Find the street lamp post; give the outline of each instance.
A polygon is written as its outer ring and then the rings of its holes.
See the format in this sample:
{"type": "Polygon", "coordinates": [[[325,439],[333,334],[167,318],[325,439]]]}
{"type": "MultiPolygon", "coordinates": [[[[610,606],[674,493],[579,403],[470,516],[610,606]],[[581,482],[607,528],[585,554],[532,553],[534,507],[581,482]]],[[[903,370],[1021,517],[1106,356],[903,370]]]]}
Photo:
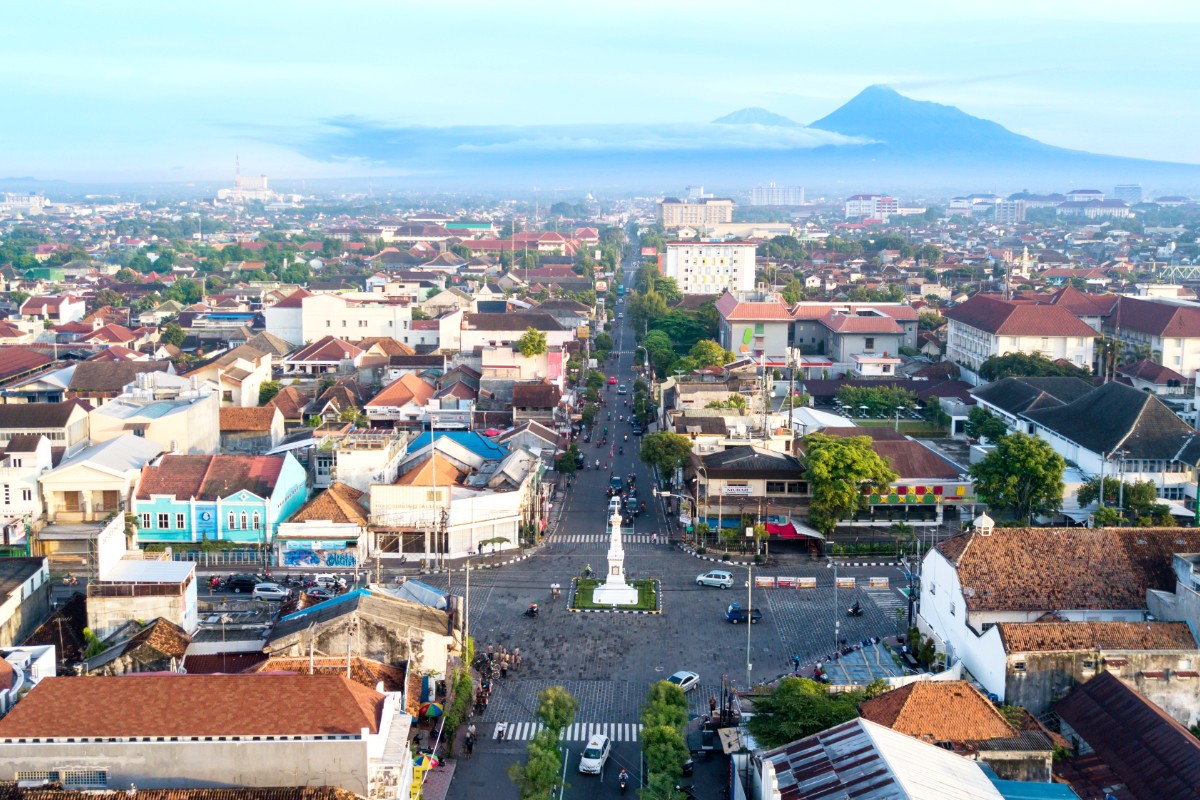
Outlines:
{"type": "Polygon", "coordinates": [[[899,417],[900,411],[904,409],[904,406],[899,406],[899,405],[895,407],[895,429],[898,433],[898,427],[899,417]]]}
{"type": "Polygon", "coordinates": [[[747,635],[746,644],[746,687],[748,692],[752,688],[751,675],[752,667],[750,651],[750,639],[753,617],[752,591],[753,583],[752,573],[753,565],[747,565],[748,574],[747,581],[747,613],[746,626],[747,635]]]}
{"type": "Polygon", "coordinates": [[[834,628],[834,651],[838,650],[840,641],[840,619],[838,615],[838,608],[837,596],[838,582],[837,563],[831,559],[827,564],[827,568],[832,568],[834,573],[833,598],[834,628]]]}

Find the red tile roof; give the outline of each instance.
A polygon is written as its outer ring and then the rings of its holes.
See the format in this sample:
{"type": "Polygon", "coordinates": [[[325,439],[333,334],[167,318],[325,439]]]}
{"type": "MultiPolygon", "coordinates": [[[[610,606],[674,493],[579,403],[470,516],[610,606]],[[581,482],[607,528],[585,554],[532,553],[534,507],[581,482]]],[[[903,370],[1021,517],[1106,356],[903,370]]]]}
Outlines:
{"type": "Polygon", "coordinates": [[[220,407],[220,432],[265,432],[270,431],[274,421],[275,415],[280,413],[276,406],[246,407],[220,407]]]}
{"type": "Polygon", "coordinates": [[[385,697],[342,676],[137,674],[123,677],[45,677],[0,722],[0,738],[93,738],[166,736],[358,735],[364,728],[377,733],[385,697]]]}
{"type": "Polygon", "coordinates": [[[314,294],[306,289],[300,288],[275,304],[272,308],[301,308],[303,299],[314,294]]]}
{"type": "Polygon", "coordinates": [[[433,395],[435,391],[434,387],[413,373],[406,373],[382,390],[365,405],[372,408],[387,407],[401,407],[413,402],[423,407],[433,395]]]}
{"type": "Polygon", "coordinates": [[[166,455],[158,465],[144,467],[135,496],[139,499],[150,499],[152,495],[167,495],[181,499],[216,500],[244,490],[263,498],[269,497],[273,492],[286,456],[222,455],[166,455]]]}
{"type": "Polygon", "coordinates": [[[860,333],[903,334],[903,329],[893,318],[874,316],[856,316],[837,313],[832,313],[820,320],[821,324],[833,331],[839,333],[860,333]]]}
{"type": "Polygon", "coordinates": [[[327,521],[342,524],[351,523],[365,526],[368,522],[367,512],[361,499],[365,496],[365,492],[335,481],[323,492],[315,496],[291,517],[290,522],[317,521],[327,521]]]}
{"type": "Polygon", "coordinates": [[[1135,363],[1121,366],[1116,369],[1119,374],[1149,382],[1157,385],[1168,386],[1170,381],[1177,381],[1179,386],[1184,386],[1192,382],[1176,371],[1147,359],[1143,359],[1135,363]]]}
{"type": "Polygon", "coordinates": [[[988,699],[966,681],[917,681],[875,697],[862,703],[859,710],[862,717],[907,735],[936,742],[962,742],[1014,737],[1015,730],[988,699]]]}
{"type": "Polygon", "coordinates": [[[1200,337],[1200,309],[1136,298],[1121,296],[1118,301],[1116,312],[1109,320],[1107,325],[1157,336],[1181,338],[1188,337],[1200,337]]]}
{"type": "Polygon", "coordinates": [[[285,360],[289,363],[316,362],[336,362],[345,359],[353,359],[362,355],[363,350],[350,343],[332,336],[327,335],[291,354],[285,360]]]}
{"type": "Polygon", "coordinates": [[[1020,304],[985,295],[975,295],[964,303],[946,312],[945,316],[951,320],[995,335],[1075,337],[1096,338],[1099,334],[1064,307],[1020,304]]]}
{"type": "Polygon", "coordinates": [[[1023,623],[997,623],[1008,653],[1057,652],[1104,649],[1109,650],[1200,650],[1187,624],[1180,622],[1062,622],[1051,621],[1023,623]]]}

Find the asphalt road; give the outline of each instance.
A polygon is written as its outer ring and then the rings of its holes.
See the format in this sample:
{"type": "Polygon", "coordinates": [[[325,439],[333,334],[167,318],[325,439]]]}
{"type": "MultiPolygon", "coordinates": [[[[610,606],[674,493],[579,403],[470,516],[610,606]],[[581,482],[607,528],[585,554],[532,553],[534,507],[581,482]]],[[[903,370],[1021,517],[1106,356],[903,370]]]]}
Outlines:
{"type": "MultiPolygon", "coordinates": [[[[576,724],[566,735],[566,798],[619,798],[616,775],[623,766],[639,786],[642,772],[638,719],[648,686],[682,668],[700,673],[700,685],[688,694],[692,714],[707,713],[709,698],[720,696],[723,678],[741,687],[746,685],[748,660],[752,682],[766,682],[790,671],[793,654],[809,665],[833,650],[835,620],[842,636],[852,641],[898,632],[896,609],[904,609],[904,598],[896,591],[901,575],[894,567],[841,567],[838,576],[858,578],[860,588],[834,590],[833,572],[822,562],[797,557],[789,566],[755,569],[755,576],[815,576],[815,589],[754,589],[753,604],[763,610],[764,621],[748,628],[724,622],[723,611],[730,601],[746,602],[745,567],[730,567],[736,582],[732,590],[696,586],[696,575],[722,566],[691,556],[666,541],[667,522],[650,496],[651,472],[636,460],[637,440],[632,435],[624,456],[616,455],[611,472],[622,476],[633,472],[648,510],[625,536],[626,569],[631,578],[657,578],[663,587],[662,615],[569,613],[565,598],[550,600],[550,584],[568,585],[588,565],[601,571],[605,566],[608,470],[578,472],[573,489],[562,498],[561,516],[540,553],[515,565],[471,574],[468,624],[478,650],[490,644],[521,648],[524,668],[497,682],[492,703],[477,723],[480,736],[472,758],[459,760],[448,798],[458,800],[486,796],[500,800],[517,796],[506,776],[508,765],[524,759],[526,742],[535,731],[537,695],[546,686],[562,685],[580,701],[576,724]],[[603,776],[579,774],[578,757],[589,733],[604,732],[615,740],[613,754],[603,776]],[[863,589],[869,577],[890,577],[889,590],[863,589]],[[533,601],[545,609],[540,619],[527,619],[521,612],[533,601]],[[510,739],[494,740],[496,722],[509,722],[510,739]],[[863,602],[864,616],[850,619],[844,612],[856,600],[863,602]]],[[[700,800],[722,798],[729,761],[719,758],[699,764],[694,782],[700,800]]],[[[618,363],[604,371],[632,386],[632,332],[618,329],[618,363]]],[[[610,427],[610,439],[629,431],[628,423],[606,422],[605,412],[612,409],[615,418],[626,410],[612,386],[598,424],[610,427]]],[[[608,462],[608,448],[585,447],[589,462],[608,462]]],[[[463,592],[463,574],[449,576],[451,591],[463,592]]],[[[444,588],[446,575],[425,578],[444,588]]]]}

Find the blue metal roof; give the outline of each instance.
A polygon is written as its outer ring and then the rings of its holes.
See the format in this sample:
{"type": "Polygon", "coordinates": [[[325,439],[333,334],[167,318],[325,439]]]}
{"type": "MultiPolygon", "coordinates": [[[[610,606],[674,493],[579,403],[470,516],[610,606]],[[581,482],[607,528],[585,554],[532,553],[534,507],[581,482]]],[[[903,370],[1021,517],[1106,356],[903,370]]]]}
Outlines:
{"type": "MultiPolygon", "coordinates": [[[[501,460],[509,455],[509,449],[474,431],[436,431],[436,438],[448,437],[454,442],[487,460],[501,460]]],[[[418,451],[430,444],[430,432],[423,432],[411,442],[408,449],[410,453],[418,451]]]]}
{"type": "Polygon", "coordinates": [[[1006,800],[1080,800],[1079,796],[1068,786],[1064,784],[1029,782],[1022,781],[1002,780],[992,777],[992,782],[1006,800]]]}

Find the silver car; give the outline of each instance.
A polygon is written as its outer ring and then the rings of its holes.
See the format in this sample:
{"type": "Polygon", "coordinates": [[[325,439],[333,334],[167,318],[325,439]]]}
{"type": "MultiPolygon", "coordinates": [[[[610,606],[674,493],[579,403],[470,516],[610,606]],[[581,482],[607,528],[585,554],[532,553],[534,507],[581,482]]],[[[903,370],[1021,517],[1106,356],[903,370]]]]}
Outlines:
{"type": "Polygon", "coordinates": [[[733,577],[730,572],[723,570],[713,570],[697,576],[696,583],[700,586],[712,586],[727,589],[731,588],[733,581],[733,577]]]}
{"type": "Polygon", "coordinates": [[[255,586],[252,595],[253,598],[271,601],[279,601],[286,600],[290,595],[290,590],[274,583],[260,583],[255,586]]]}

